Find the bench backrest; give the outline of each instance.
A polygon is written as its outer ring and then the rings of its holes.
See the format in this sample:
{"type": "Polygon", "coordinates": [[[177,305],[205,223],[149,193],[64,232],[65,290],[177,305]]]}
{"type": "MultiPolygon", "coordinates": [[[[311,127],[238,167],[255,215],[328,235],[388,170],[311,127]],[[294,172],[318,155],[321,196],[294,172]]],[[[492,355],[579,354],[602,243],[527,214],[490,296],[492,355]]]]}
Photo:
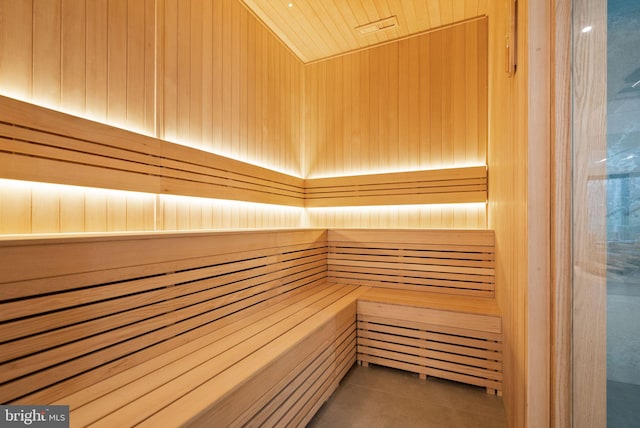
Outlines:
{"type": "Polygon", "coordinates": [[[246,316],[248,311],[257,310],[326,279],[326,230],[280,230],[275,231],[137,235],[70,238],[0,240],[0,370],[0,402],[46,403],[78,390],[246,316]]]}
{"type": "Polygon", "coordinates": [[[357,284],[379,287],[491,297],[495,296],[495,243],[494,232],[490,230],[401,230],[337,229],[328,231],[328,279],[335,282],[357,284]]]}

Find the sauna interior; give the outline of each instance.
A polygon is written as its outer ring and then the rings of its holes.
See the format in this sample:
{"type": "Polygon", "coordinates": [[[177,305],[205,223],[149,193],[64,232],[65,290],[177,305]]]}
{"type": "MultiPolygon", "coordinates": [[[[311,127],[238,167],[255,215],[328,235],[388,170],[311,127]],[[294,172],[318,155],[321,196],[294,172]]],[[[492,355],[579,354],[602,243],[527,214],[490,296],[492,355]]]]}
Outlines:
{"type": "Polygon", "coordinates": [[[474,384],[501,400],[508,427],[568,426],[569,412],[560,309],[555,299],[564,277],[553,273],[554,188],[564,177],[551,161],[562,157],[564,135],[555,123],[565,105],[553,100],[569,89],[565,81],[552,78],[564,61],[566,3],[499,0],[377,0],[333,1],[285,0],[0,0],[0,320],[3,332],[0,341],[0,397],[3,404],[70,406],[70,426],[167,426],[306,425],[353,365],[389,365],[428,380],[433,377],[474,384]],[[400,361],[406,342],[384,351],[369,343],[400,330],[467,339],[400,361]],[[155,389],[134,397],[135,389],[210,349],[212,354],[172,380],[158,380],[155,389]],[[219,371],[204,383],[198,370],[207,364],[219,371]],[[282,317],[260,335],[252,331],[278,315],[282,317]],[[154,407],[140,420],[133,416],[154,407]]]}

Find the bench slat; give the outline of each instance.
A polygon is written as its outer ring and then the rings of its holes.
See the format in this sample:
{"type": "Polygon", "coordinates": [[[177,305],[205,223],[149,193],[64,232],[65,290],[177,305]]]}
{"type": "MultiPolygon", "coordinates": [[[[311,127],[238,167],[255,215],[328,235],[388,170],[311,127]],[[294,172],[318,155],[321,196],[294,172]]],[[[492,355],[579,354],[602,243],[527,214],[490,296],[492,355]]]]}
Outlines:
{"type": "MultiPolygon", "coordinates": [[[[174,362],[163,366],[155,371],[148,373],[132,382],[113,389],[108,393],[89,403],[72,411],[72,418],[82,425],[92,423],[109,424],[117,418],[126,418],[129,409],[141,406],[151,412],[161,407],[157,400],[166,401],[179,396],[180,391],[186,394],[203,382],[230,367],[238,361],[278,337],[281,332],[305,317],[304,310],[319,302],[335,299],[335,295],[341,288],[333,286],[309,291],[301,295],[298,301],[250,324],[246,324],[235,332],[220,338],[214,333],[197,340],[204,345],[199,349],[181,357],[174,362]]],[[[135,419],[127,423],[136,423],[135,419]]]]}

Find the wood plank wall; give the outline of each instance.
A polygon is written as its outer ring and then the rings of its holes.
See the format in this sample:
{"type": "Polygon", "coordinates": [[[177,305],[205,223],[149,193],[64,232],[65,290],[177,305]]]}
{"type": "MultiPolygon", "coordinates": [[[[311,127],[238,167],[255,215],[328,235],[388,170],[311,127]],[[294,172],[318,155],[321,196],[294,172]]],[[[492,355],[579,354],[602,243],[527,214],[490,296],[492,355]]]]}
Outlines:
{"type": "MultiPolygon", "coordinates": [[[[474,165],[485,165],[487,145],[487,75],[488,71],[487,36],[488,25],[486,17],[464,24],[306,66],[305,93],[305,174],[309,178],[400,171],[433,169],[474,165]]],[[[485,206],[470,205],[352,208],[321,208],[308,210],[308,225],[315,227],[362,227],[487,228],[485,206]]]]}
{"type": "Polygon", "coordinates": [[[158,0],[159,27],[161,36],[159,40],[159,100],[160,138],[190,145],[240,160],[297,176],[302,176],[300,165],[304,65],[237,0],[158,0]]]}
{"type": "Polygon", "coordinates": [[[303,208],[258,204],[190,197],[132,192],[39,183],[34,183],[0,179],[0,234],[22,234],[104,232],[137,232],[253,228],[303,227],[304,215],[303,208]]]}
{"type": "MultiPolygon", "coordinates": [[[[526,34],[527,4],[521,1],[518,7],[520,14],[519,20],[521,24],[518,42],[518,67],[514,77],[509,77],[505,70],[505,37],[507,33],[507,15],[509,2],[489,2],[489,18],[492,24],[489,28],[489,60],[490,66],[489,79],[491,83],[489,93],[490,118],[489,124],[491,139],[488,150],[489,179],[488,228],[495,230],[497,270],[496,275],[496,296],[503,315],[504,353],[503,369],[504,373],[504,404],[509,426],[516,427],[530,426],[526,423],[527,387],[527,338],[528,248],[527,217],[527,169],[528,163],[527,142],[527,91],[526,34]]],[[[538,423],[547,423],[541,419],[538,423]]]]}
{"type": "MultiPolygon", "coordinates": [[[[300,171],[301,92],[304,72],[302,63],[274,36],[236,0],[205,1],[201,0],[0,0],[0,94],[16,98],[98,121],[298,175],[300,171]]],[[[69,191],[65,187],[41,192],[42,186],[27,184],[10,186],[5,181],[0,187],[0,233],[30,233],[168,229],[208,227],[294,227],[300,225],[301,211],[283,207],[237,204],[184,198],[150,207],[156,196],[146,195],[134,201],[132,194],[112,192],[108,194],[90,189],[69,191]],[[152,222],[143,213],[155,213],[156,221],[152,222]],[[171,206],[166,217],[161,206],[171,206]]]]}
{"type": "Polygon", "coordinates": [[[485,165],[487,141],[487,19],[481,18],[474,21],[306,66],[305,95],[306,112],[305,123],[306,158],[305,176],[310,178],[371,173],[445,168],[474,165],[485,165]]]}
{"type": "Polygon", "coordinates": [[[0,93],[20,99],[150,135],[155,133],[155,0],[20,0],[0,0],[0,93]]]}

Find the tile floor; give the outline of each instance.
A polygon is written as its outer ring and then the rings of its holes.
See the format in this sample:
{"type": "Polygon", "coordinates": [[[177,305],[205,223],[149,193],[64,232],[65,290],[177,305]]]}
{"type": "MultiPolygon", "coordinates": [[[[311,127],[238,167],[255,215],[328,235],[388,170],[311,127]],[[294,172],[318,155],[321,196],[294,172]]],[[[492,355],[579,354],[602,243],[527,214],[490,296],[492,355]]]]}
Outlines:
{"type": "Polygon", "coordinates": [[[449,381],[431,378],[426,381],[420,380],[416,374],[372,365],[367,368],[354,365],[330,399],[326,402],[307,427],[355,428],[410,427],[464,428],[478,427],[497,428],[506,427],[502,398],[494,395],[487,395],[484,389],[449,381]]]}

